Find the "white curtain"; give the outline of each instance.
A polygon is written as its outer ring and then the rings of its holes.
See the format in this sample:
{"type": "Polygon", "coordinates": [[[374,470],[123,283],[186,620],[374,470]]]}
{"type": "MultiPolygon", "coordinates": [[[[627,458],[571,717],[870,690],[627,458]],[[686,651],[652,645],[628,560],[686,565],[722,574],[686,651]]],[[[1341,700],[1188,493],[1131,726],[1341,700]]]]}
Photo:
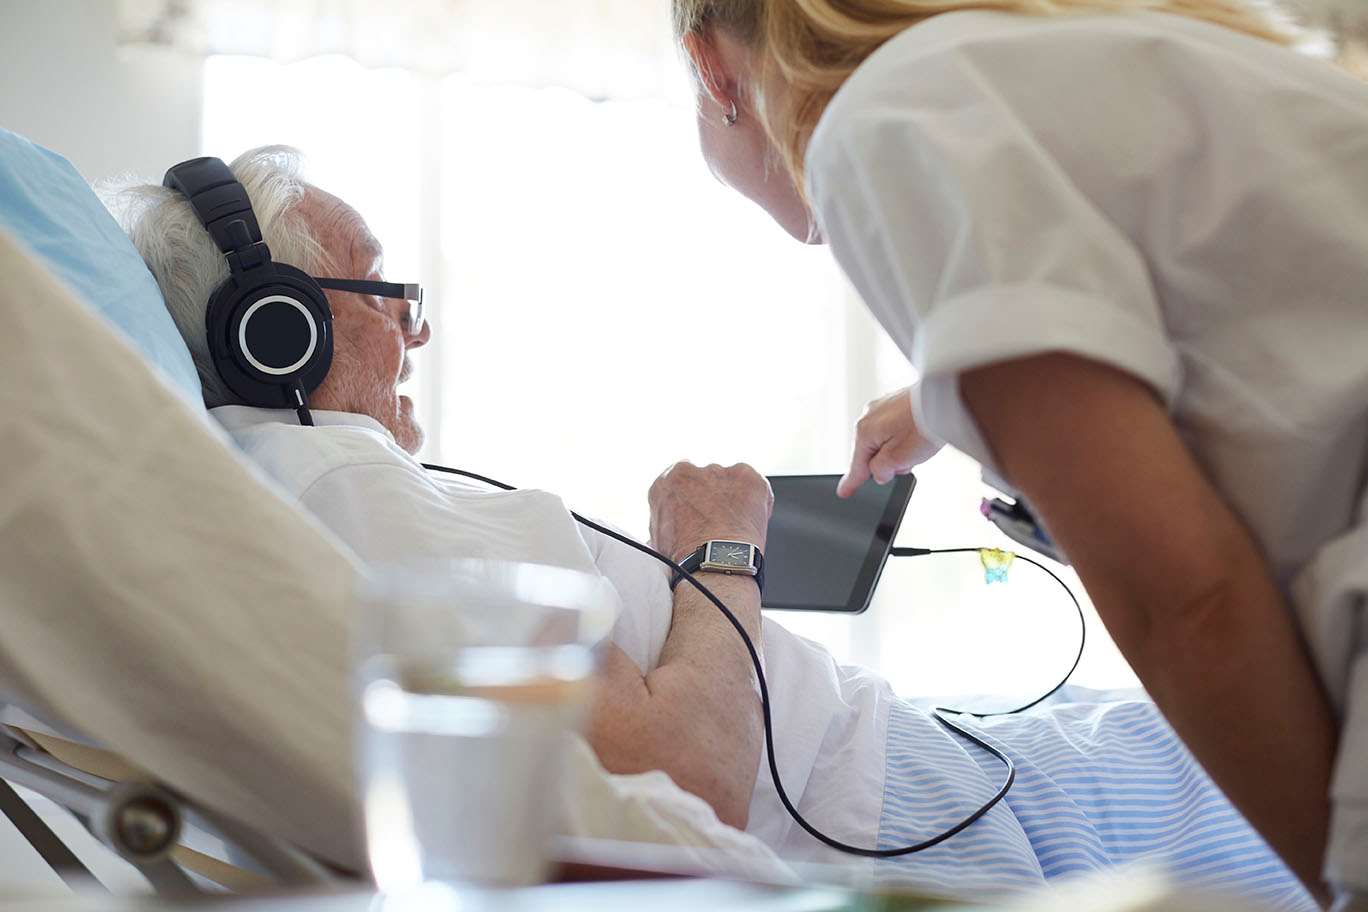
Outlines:
{"type": "Polygon", "coordinates": [[[326,54],[346,55],[369,67],[397,67],[428,75],[460,73],[479,82],[567,87],[593,98],[638,98],[679,92],[679,72],[670,34],[668,0],[322,0],[119,0],[121,42],[172,47],[198,55],[235,54],[263,57],[285,62],[326,54]]]}

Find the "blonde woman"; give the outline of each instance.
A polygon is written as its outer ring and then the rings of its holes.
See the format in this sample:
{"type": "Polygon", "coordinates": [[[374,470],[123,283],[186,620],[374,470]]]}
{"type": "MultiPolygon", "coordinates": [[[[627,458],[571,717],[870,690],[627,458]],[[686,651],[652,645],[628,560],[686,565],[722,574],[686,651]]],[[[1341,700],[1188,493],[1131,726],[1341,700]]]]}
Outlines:
{"type": "Polygon", "coordinates": [[[1368,503],[1368,87],[1330,65],[1294,53],[1280,28],[1235,0],[673,0],[677,34],[696,72],[702,150],[718,177],[765,208],[797,239],[828,243],[866,302],[915,367],[919,384],[874,403],[860,424],[844,494],[870,478],[885,483],[948,443],[975,457],[1028,499],[1081,576],[1107,627],[1176,731],[1229,797],[1314,892],[1368,890],[1368,503]]]}

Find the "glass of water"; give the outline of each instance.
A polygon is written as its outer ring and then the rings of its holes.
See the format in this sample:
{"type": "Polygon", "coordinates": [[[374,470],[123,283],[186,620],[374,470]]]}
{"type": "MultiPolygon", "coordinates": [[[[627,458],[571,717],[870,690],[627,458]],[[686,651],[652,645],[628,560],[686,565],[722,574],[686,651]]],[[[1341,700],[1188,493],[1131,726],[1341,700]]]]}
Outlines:
{"type": "Polygon", "coordinates": [[[588,703],[593,667],[592,647],[611,629],[616,603],[611,587],[597,576],[541,565],[475,560],[455,560],[414,570],[382,569],[371,572],[362,589],[358,665],[360,720],[358,742],[369,856],[376,883],[384,893],[397,896],[429,883],[530,884],[545,878],[570,738],[581,722],[588,703]]]}

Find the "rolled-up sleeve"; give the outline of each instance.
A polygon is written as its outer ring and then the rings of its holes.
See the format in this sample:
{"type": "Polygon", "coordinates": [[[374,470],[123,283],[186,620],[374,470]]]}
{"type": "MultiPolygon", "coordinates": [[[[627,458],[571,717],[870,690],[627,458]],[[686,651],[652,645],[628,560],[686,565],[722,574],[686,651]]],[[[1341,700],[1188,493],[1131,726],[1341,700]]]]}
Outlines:
{"type": "MultiPolygon", "coordinates": [[[[1048,146],[1034,134],[1019,106],[994,86],[1003,78],[981,54],[953,46],[925,53],[916,62],[914,80],[903,63],[896,84],[868,79],[837,96],[814,136],[808,158],[809,192],[825,237],[874,314],[912,362],[921,379],[914,405],[923,430],[998,470],[960,395],[958,377],[973,368],[1048,352],[1068,352],[1110,365],[1144,381],[1170,406],[1180,384],[1180,361],[1168,336],[1143,255],[1132,241],[1074,182],[1048,146]]],[[[1106,130],[1106,123],[1089,123],[1090,136],[1106,130]]]]}

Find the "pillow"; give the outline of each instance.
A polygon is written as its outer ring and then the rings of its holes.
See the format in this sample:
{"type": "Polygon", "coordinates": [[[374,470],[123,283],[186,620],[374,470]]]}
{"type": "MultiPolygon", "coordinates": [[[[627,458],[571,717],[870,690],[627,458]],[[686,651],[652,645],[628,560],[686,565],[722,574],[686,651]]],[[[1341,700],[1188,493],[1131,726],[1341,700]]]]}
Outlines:
{"type": "Polygon", "coordinates": [[[6,228],[92,307],[118,326],[187,399],[202,406],[202,391],[191,356],[162,300],[157,284],[125,233],[68,160],[0,127],[0,227],[6,228]]]}

